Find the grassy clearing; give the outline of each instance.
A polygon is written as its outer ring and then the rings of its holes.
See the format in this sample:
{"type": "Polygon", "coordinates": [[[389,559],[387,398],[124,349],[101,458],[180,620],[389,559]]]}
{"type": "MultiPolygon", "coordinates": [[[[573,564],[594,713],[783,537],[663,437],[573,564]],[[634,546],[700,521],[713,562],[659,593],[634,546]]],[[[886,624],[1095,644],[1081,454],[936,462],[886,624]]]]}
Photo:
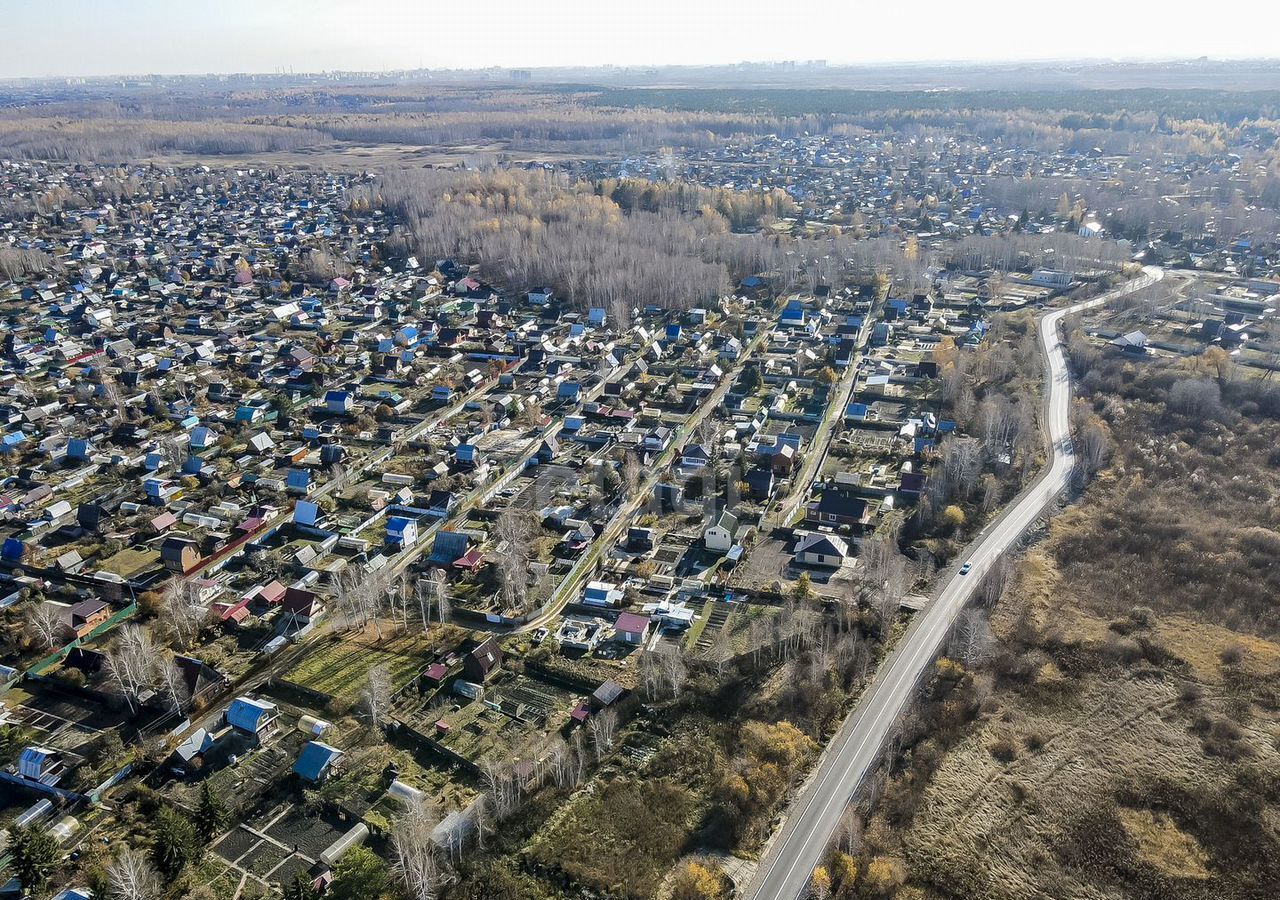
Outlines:
{"type": "Polygon", "coordinates": [[[389,670],[393,687],[397,690],[410,682],[432,657],[433,645],[418,634],[403,634],[380,643],[367,641],[365,635],[325,642],[316,647],[304,657],[302,661],[285,675],[285,679],[298,685],[342,699],[354,699],[364,687],[370,668],[385,664],[389,670]]]}
{"type": "Polygon", "coordinates": [[[920,740],[886,793],[885,806],[906,815],[877,814],[866,831],[875,852],[902,854],[912,886],[930,896],[1002,898],[1058,897],[1198,900],[1273,896],[1280,879],[1280,838],[1274,826],[1280,803],[1280,656],[1273,586],[1277,579],[1274,499],[1280,488],[1280,399],[1229,383],[1222,389],[1222,407],[1207,421],[1191,421],[1170,406],[1175,381],[1198,376],[1183,363],[1143,365],[1093,360],[1100,369],[1081,383],[1115,444],[1111,470],[1091,485],[1083,501],[1052,520],[1047,539],[1020,562],[1016,577],[991,618],[1000,645],[983,674],[986,694],[975,722],[944,753],[920,740]]]}
{"type": "Polygon", "coordinates": [[[1128,836],[1137,846],[1137,859],[1174,878],[1204,880],[1211,875],[1206,867],[1208,858],[1196,839],[1178,827],[1167,813],[1147,810],[1122,808],[1118,814],[1128,836]]]}
{"type": "Polygon", "coordinates": [[[621,898],[652,898],[669,869],[683,853],[691,830],[691,818],[697,807],[692,793],[682,785],[664,779],[646,780],[618,779],[591,792],[578,795],[548,829],[540,833],[526,851],[530,863],[541,872],[562,874],[586,889],[621,898]]]}

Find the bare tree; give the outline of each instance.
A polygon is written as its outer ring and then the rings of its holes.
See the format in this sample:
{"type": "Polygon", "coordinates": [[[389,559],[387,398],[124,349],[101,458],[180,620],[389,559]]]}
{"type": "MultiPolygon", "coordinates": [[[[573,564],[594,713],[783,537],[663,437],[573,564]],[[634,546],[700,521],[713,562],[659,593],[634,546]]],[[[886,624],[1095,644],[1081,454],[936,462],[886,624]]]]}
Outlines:
{"type": "Polygon", "coordinates": [[[66,624],[64,608],[46,601],[38,601],[27,608],[23,617],[25,628],[32,637],[51,649],[57,645],[66,624]]]}
{"type": "Polygon", "coordinates": [[[173,657],[166,653],[157,661],[156,674],[157,686],[173,710],[181,710],[192,698],[183,672],[173,657]]]}
{"type": "Polygon", "coordinates": [[[487,795],[491,804],[494,816],[499,821],[504,820],[518,809],[520,796],[519,783],[510,765],[491,756],[485,759],[481,766],[481,775],[485,783],[487,795]]]}
{"type": "Polygon", "coordinates": [[[136,708],[136,704],[141,695],[156,686],[158,680],[160,653],[145,625],[129,624],[121,628],[115,645],[106,652],[106,667],[132,711],[136,708]]]}
{"type": "Polygon", "coordinates": [[[366,685],[361,695],[361,709],[368,720],[376,735],[380,737],[391,702],[392,683],[388,666],[384,663],[371,668],[368,673],[366,685]]]}
{"type": "Polygon", "coordinates": [[[163,896],[164,888],[162,879],[146,854],[126,845],[107,868],[108,897],[112,900],[154,900],[163,896]]]}
{"type": "Polygon", "coordinates": [[[528,573],[531,543],[534,532],[530,519],[524,511],[509,507],[499,518],[493,531],[500,553],[497,563],[497,573],[502,599],[508,608],[522,608],[528,593],[529,578],[528,573]]]}
{"type": "Polygon", "coordinates": [[[959,615],[953,628],[950,643],[949,656],[969,667],[988,659],[994,638],[987,620],[978,608],[968,608],[959,615]]]}
{"type": "Polygon", "coordinates": [[[612,708],[605,708],[589,719],[590,725],[597,761],[602,760],[605,754],[612,748],[618,724],[618,716],[616,710],[612,708]]]}
{"type": "Polygon", "coordinates": [[[432,835],[439,820],[435,810],[420,798],[407,799],[405,812],[394,821],[391,831],[391,842],[394,856],[393,871],[400,880],[409,896],[415,900],[433,900],[438,894],[443,880],[441,867],[432,835]]]}
{"type": "Polygon", "coordinates": [[[187,649],[198,635],[207,618],[208,610],[198,604],[199,589],[194,580],[183,576],[174,576],[165,586],[161,603],[164,623],[172,634],[174,645],[179,649],[187,649]]]}

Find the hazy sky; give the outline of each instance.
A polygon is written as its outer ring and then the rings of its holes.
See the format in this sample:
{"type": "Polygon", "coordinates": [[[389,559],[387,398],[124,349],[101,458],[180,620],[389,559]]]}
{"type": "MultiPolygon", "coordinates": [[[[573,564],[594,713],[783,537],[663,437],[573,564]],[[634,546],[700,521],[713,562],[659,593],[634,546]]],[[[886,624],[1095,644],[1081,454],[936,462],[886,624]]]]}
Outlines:
{"type": "Polygon", "coordinates": [[[1280,1],[1240,0],[1224,5],[1177,0],[769,0],[361,0],[0,0],[8,38],[0,55],[0,76],[349,70],[558,65],[732,63],[746,60],[825,59],[834,64],[940,60],[1280,56],[1280,1]]]}

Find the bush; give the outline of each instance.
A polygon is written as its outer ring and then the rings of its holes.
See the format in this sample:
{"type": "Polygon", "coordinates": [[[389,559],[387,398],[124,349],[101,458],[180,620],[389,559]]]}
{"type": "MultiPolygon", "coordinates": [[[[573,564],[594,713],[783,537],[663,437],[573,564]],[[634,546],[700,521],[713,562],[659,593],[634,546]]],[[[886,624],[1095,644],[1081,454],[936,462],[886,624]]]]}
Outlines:
{"type": "Polygon", "coordinates": [[[1003,738],[994,743],[989,749],[990,754],[997,760],[1007,764],[1012,762],[1018,758],[1018,747],[1011,739],[1003,738]]]}

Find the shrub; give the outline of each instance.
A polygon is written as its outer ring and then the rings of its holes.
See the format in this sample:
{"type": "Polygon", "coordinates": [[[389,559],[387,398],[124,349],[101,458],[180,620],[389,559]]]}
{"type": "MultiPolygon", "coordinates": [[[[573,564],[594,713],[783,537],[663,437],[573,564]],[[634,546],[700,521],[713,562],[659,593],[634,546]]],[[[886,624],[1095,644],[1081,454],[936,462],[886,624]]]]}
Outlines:
{"type": "Polygon", "coordinates": [[[1018,755],[1018,749],[1016,744],[1011,739],[1003,738],[994,743],[989,749],[990,754],[997,760],[1004,763],[1010,763],[1017,759],[1018,755]]]}

